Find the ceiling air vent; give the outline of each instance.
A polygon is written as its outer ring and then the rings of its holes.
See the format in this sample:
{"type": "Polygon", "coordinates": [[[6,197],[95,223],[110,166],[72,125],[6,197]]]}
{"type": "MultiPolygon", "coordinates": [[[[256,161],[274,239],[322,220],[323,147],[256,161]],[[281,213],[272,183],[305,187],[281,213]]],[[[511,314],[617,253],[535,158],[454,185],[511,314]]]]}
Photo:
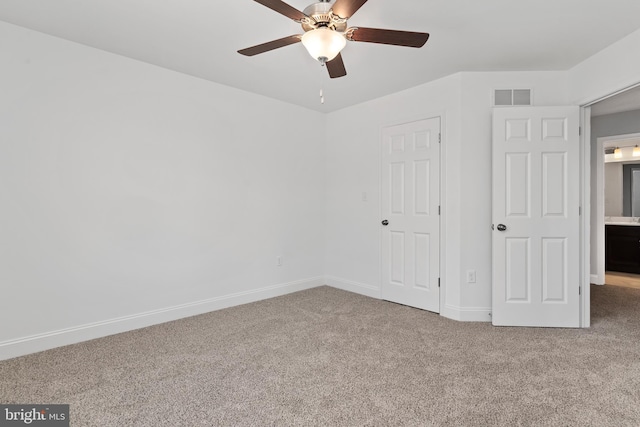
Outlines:
{"type": "Polygon", "coordinates": [[[494,106],[531,106],[531,89],[498,89],[494,91],[494,106]]]}

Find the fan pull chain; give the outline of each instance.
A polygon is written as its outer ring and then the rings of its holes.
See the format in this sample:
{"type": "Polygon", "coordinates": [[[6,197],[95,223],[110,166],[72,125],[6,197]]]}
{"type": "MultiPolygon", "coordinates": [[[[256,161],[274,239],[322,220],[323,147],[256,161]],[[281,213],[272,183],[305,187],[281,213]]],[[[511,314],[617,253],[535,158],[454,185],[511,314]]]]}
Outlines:
{"type": "Polygon", "coordinates": [[[323,91],[324,81],[323,77],[325,65],[326,64],[322,61],[320,61],[321,65],[320,84],[320,92],[319,90],[320,102],[322,104],[324,104],[324,96],[323,91]]]}
{"type": "Polygon", "coordinates": [[[319,90],[320,102],[322,104],[324,104],[325,100],[323,91],[325,80],[326,58],[321,58],[320,61],[321,66],[320,81],[320,92],[319,90]]]}

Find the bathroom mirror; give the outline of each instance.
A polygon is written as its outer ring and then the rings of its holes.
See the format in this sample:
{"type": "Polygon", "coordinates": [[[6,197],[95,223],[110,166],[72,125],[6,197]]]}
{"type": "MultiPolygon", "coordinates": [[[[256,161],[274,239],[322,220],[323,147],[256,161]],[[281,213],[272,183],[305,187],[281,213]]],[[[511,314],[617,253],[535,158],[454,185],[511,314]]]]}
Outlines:
{"type": "Polygon", "coordinates": [[[640,162],[617,162],[605,163],[605,216],[614,217],[640,217],[640,162]]]}

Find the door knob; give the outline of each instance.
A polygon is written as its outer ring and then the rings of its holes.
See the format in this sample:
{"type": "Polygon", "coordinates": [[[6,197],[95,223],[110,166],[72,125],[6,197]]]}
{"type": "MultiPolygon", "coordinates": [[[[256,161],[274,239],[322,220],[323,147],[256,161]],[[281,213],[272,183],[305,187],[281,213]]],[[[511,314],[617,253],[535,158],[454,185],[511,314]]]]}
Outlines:
{"type": "Polygon", "coordinates": [[[503,224],[498,224],[497,226],[497,230],[500,231],[504,231],[508,228],[503,224]]]}
{"type": "Polygon", "coordinates": [[[385,221],[384,219],[381,223],[383,226],[387,226],[389,223],[389,221],[385,219],[385,221]]]}

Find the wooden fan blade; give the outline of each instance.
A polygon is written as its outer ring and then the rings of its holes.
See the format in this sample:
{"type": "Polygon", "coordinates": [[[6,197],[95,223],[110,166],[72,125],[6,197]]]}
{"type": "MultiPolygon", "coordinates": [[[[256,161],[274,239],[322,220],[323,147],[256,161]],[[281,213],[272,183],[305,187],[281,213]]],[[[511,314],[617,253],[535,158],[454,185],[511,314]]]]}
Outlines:
{"type": "Polygon", "coordinates": [[[246,56],[252,56],[286,46],[297,43],[301,41],[301,35],[294,35],[283,38],[258,45],[240,50],[237,52],[246,56]]]}
{"type": "Polygon", "coordinates": [[[300,21],[308,16],[286,3],[280,0],[253,0],[295,21],[300,21]]]}
{"type": "Polygon", "coordinates": [[[334,59],[330,61],[325,64],[331,78],[337,78],[345,76],[347,74],[341,54],[338,54],[334,59]]]}
{"type": "Polygon", "coordinates": [[[353,41],[376,43],[419,48],[425,45],[429,37],[429,33],[410,32],[406,31],[390,30],[358,27],[351,32],[349,39],[353,41]]]}
{"type": "Polygon", "coordinates": [[[367,0],[337,0],[333,7],[332,6],[333,13],[341,18],[347,19],[351,17],[367,0]]]}

